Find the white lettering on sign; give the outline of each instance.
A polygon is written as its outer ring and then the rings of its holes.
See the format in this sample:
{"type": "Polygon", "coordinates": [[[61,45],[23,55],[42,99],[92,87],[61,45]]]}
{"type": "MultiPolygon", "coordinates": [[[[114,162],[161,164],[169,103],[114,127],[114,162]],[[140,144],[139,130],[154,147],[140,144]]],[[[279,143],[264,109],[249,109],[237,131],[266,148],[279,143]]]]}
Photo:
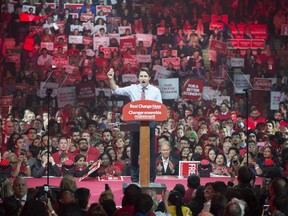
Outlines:
{"type": "Polygon", "coordinates": [[[188,175],[195,174],[197,173],[197,164],[189,164],[188,171],[188,175]]]}

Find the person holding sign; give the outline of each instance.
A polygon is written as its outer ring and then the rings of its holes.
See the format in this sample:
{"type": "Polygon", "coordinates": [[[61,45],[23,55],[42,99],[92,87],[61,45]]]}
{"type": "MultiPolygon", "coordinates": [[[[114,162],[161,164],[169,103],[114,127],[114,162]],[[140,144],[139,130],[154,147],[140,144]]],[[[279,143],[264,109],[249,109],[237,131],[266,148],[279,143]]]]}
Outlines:
{"type": "MultiPolygon", "coordinates": [[[[133,84],[129,86],[123,87],[118,87],[115,82],[114,77],[114,71],[112,67],[107,74],[112,92],[113,94],[124,95],[128,96],[131,101],[144,100],[153,100],[162,103],[162,99],[160,90],[156,87],[150,84],[151,77],[151,73],[148,68],[142,67],[139,71],[137,75],[139,84],[133,84]]],[[[131,131],[130,134],[131,158],[131,178],[132,182],[139,182],[139,166],[138,162],[139,156],[139,143],[140,135],[139,131],[131,131]]],[[[155,153],[154,149],[155,149],[154,145],[155,139],[155,122],[151,121],[150,124],[150,182],[154,182],[156,176],[155,169],[155,153]]]]}

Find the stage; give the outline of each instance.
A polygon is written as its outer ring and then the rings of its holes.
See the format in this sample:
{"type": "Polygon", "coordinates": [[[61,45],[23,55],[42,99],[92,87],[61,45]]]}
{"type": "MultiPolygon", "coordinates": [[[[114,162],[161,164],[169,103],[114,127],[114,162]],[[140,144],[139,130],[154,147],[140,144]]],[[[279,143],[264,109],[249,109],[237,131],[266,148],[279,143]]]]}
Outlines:
{"type": "MultiPolygon", "coordinates": [[[[123,181],[100,181],[96,178],[91,178],[83,180],[79,182],[79,179],[75,178],[78,188],[83,187],[90,189],[91,196],[90,203],[98,202],[99,195],[105,190],[105,184],[109,184],[110,187],[115,197],[115,201],[117,206],[121,206],[121,202],[123,195],[123,186],[122,188],[123,183],[131,183],[130,177],[126,176],[122,176],[123,181]]],[[[174,186],[178,183],[183,184],[187,188],[187,178],[178,178],[178,176],[157,176],[155,183],[164,183],[168,190],[172,190],[174,186]]],[[[27,178],[28,188],[34,188],[38,186],[42,186],[47,183],[47,178],[27,178]]],[[[208,182],[222,181],[226,183],[229,181],[230,177],[211,177],[209,178],[201,178],[201,185],[205,185],[208,182]]],[[[49,181],[49,185],[54,187],[54,186],[58,187],[62,178],[58,178],[50,177],[49,181]]],[[[256,185],[261,185],[262,181],[262,178],[256,177],[256,185]]]]}

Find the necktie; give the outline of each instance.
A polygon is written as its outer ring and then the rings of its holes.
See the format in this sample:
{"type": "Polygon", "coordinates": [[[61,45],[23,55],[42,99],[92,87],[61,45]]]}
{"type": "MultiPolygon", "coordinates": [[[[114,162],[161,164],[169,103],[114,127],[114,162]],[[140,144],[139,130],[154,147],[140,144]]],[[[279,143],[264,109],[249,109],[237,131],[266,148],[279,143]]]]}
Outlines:
{"type": "Polygon", "coordinates": [[[141,100],[145,100],[145,93],[146,87],[143,87],[142,90],[141,96],[141,100]]]}

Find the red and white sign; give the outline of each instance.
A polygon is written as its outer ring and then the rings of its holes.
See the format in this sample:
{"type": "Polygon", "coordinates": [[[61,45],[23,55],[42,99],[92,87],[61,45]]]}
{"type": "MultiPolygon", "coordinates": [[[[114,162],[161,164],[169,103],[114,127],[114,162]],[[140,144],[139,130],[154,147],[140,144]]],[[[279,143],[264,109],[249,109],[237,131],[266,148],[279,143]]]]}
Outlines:
{"type": "Polygon", "coordinates": [[[65,23],[63,22],[65,21],[59,21],[55,22],[55,25],[59,28],[64,28],[65,23]]]}
{"type": "Polygon", "coordinates": [[[189,175],[194,174],[198,175],[199,174],[198,170],[198,166],[200,162],[198,161],[179,161],[179,174],[177,174],[181,177],[185,177],[186,179],[189,175]]]}
{"type": "Polygon", "coordinates": [[[83,40],[82,38],[83,42],[83,44],[85,44],[92,45],[93,43],[93,38],[89,37],[87,37],[83,36],[83,40]]]}
{"type": "Polygon", "coordinates": [[[120,40],[120,53],[124,53],[128,51],[126,50],[130,49],[132,52],[132,54],[135,54],[136,52],[136,40],[137,39],[133,38],[128,37],[130,38],[121,37],[120,40]]]}
{"type": "Polygon", "coordinates": [[[272,80],[268,78],[256,78],[255,76],[253,84],[253,90],[271,91],[272,85],[272,80]]]}
{"type": "Polygon", "coordinates": [[[137,66],[137,60],[136,56],[133,55],[123,54],[123,62],[124,68],[127,68],[127,65],[130,64],[131,64],[132,69],[133,68],[136,68],[137,66]]]}
{"type": "Polygon", "coordinates": [[[83,36],[73,35],[69,35],[69,40],[68,40],[70,44],[82,44],[83,42],[83,36]]]}
{"type": "Polygon", "coordinates": [[[132,83],[137,83],[138,79],[137,80],[137,75],[135,74],[123,74],[122,77],[122,82],[125,83],[129,82],[132,83]]]}
{"type": "Polygon", "coordinates": [[[173,72],[166,69],[166,68],[160,65],[154,65],[153,67],[153,71],[155,71],[154,81],[155,80],[157,80],[163,78],[161,79],[165,79],[171,77],[172,73],[173,72]]]}
{"type": "Polygon", "coordinates": [[[259,49],[257,48],[264,49],[265,47],[265,40],[263,39],[230,39],[232,40],[227,40],[228,48],[229,49],[249,49],[247,48],[255,49],[259,49]]]}
{"type": "Polygon", "coordinates": [[[99,162],[98,160],[96,166],[95,166],[90,170],[89,171],[89,172],[85,174],[80,178],[79,177],[79,182],[85,179],[91,174],[100,168],[101,164],[101,163],[100,159],[99,162]]]}
{"type": "Polygon", "coordinates": [[[231,67],[244,67],[245,59],[243,58],[231,58],[230,61],[231,67]]]}
{"type": "Polygon", "coordinates": [[[9,62],[13,62],[17,64],[20,64],[20,54],[14,53],[11,55],[6,56],[6,61],[9,62]]]}
{"type": "MultiPolygon", "coordinates": [[[[163,58],[164,57],[165,58],[167,56],[168,50],[164,50],[160,50],[160,57],[163,58]]],[[[171,56],[173,57],[177,57],[178,52],[176,51],[178,50],[169,50],[171,52],[171,56]]]]}
{"type": "Polygon", "coordinates": [[[122,119],[125,121],[163,121],[167,120],[167,110],[166,106],[159,102],[150,100],[137,100],[139,101],[134,101],[127,104],[123,107],[123,109],[122,113],[123,113],[122,119]]]}
{"type": "Polygon", "coordinates": [[[78,71],[80,69],[77,67],[75,67],[71,65],[67,65],[65,72],[69,74],[74,74],[74,71],[78,71]]]}
{"type": "Polygon", "coordinates": [[[112,8],[112,6],[110,5],[97,5],[96,8],[97,13],[102,10],[104,14],[104,16],[106,16],[111,12],[112,8]]]}
{"type": "Polygon", "coordinates": [[[41,49],[44,48],[45,48],[49,51],[54,51],[54,43],[52,42],[41,42],[40,47],[41,45],[41,49]]]}
{"type": "Polygon", "coordinates": [[[110,58],[111,57],[111,53],[115,51],[118,51],[118,47],[101,47],[101,51],[104,53],[104,57],[106,58],[110,58]]]}
{"type": "Polygon", "coordinates": [[[222,42],[217,40],[211,40],[209,48],[211,50],[217,51],[215,52],[225,54],[227,49],[227,43],[222,42]]]}
{"type": "MultiPolygon", "coordinates": [[[[118,42],[119,45],[120,43],[120,34],[108,34],[109,40],[111,41],[114,37],[118,42]]],[[[112,44],[111,45],[112,47],[112,44]]]]}
{"type": "Polygon", "coordinates": [[[54,39],[54,43],[58,43],[61,37],[64,41],[64,43],[67,43],[68,41],[68,35],[64,34],[59,34],[55,36],[54,39]]]}
{"type": "Polygon", "coordinates": [[[142,41],[144,46],[147,47],[151,47],[152,43],[153,35],[151,34],[136,34],[136,42],[138,46],[139,41],[142,41]]]}
{"type": "Polygon", "coordinates": [[[31,12],[34,14],[36,14],[36,7],[31,5],[22,5],[22,12],[25,12],[30,13],[29,9],[30,10],[30,7],[32,11],[31,12]]]}
{"type": "Polygon", "coordinates": [[[0,96],[0,106],[1,108],[6,107],[12,106],[13,96],[0,96]]]}
{"type": "Polygon", "coordinates": [[[109,37],[94,37],[93,40],[93,48],[94,50],[98,50],[99,46],[102,45],[104,47],[108,47],[109,45],[109,37]]]}
{"type": "Polygon", "coordinates": [[[98,181],[123,181],[123,177],[121,176],[106,176],[102,177],[98,177],[98,181]]]}
{"type": "Polygon", "coordinates": [[[234,38],[237,39],[243,39],[244,37],[245,28],[249,28],[252,36],[253,36],[254,39],[265,39],[265,41],[268,37],[267,30],[267,25],[263,24],[237,24],[237,26],[230,24],[229,27],[234,38]]]}
{"type": "Polygon", "coordinates": [[[89,20],[94,21],[94,14],[82,13],[81,12],[80,21],[85,22],[89,20]]]}
{"type": "Polygon", "coordinates": [[[140,63],[149,63],[153,60],[151,60],[151,55],[136,55],[137,62],[140,63]]]}
{"type": "Polygon", "coordinates": [[[201,98],[203,90],[203,80],[186,79],[182,88],[182,97],[183,99],[192,100],[197,100],[201,98]]]}
{"type": "Polygon", "coordinates": [[[160,89],[162,97],[162,99],[177,99],[179,96],[179,79],[177,78],[171,78],[167,79],[158,79],[158,84],[159,82],[158,88],[160,89]]]}
{"type": "Polygon", "coordinates": [[[129,29],[131,34],[131,26],[119,26],[118,29],[118,33],[121,35],[125,34],[126,30],[129,29]]]}
{"type": "Polygon", "coordinates": [[[64,6],[64,8],[69,8],[71,12],[72,9],[72,11],[76,10],[80,10],[82,8],[83,4],[81,4],[77,3],[79,4],[75,3],[76,4],[70,3],[65,3],[64,6]]]}
{"type": "Polygon", "coordinates": [[[211,22],[209,26],[209,30],[215,30],[213,29],[218,28],[220,31],[224,29],[224,24],[220,22],[211,22]]]}
{"type": "Polygon", "coordinates": [[[172,63],[174,68],[177,69],[181,68],[180,67],[180,58],[178,57],[174,57],[170,58],[162,58],[162,64],[164,67],[168,67],[168,64],[171,63],[172,63]]]}
{"type": "Polygon", "coordinates": [[[91,99],[91,100],[95,100],[96,97],[95,92],[95,85],[93,81],[89,81],[91,82],[87,82],[76,85],[76,95],[78,102],[84,102],[91,99]]]}
{"type": "Polygon", "coordinates": [[[52,67],[60,68],[62,67],[66,67],[68,65],[69,61],[68,57],[64,58],[57,57],[53,57],[52,60],[52,67]]]}
{"type": "Polygon", "coordinates": [[[226,78],[222,77],[217,77],[219,76],[212,75],[211,78],[211,85],[213,86],[217,86],[215,87],[219,86],[223,86],[221,87],[225,86],[226,78]]]}

